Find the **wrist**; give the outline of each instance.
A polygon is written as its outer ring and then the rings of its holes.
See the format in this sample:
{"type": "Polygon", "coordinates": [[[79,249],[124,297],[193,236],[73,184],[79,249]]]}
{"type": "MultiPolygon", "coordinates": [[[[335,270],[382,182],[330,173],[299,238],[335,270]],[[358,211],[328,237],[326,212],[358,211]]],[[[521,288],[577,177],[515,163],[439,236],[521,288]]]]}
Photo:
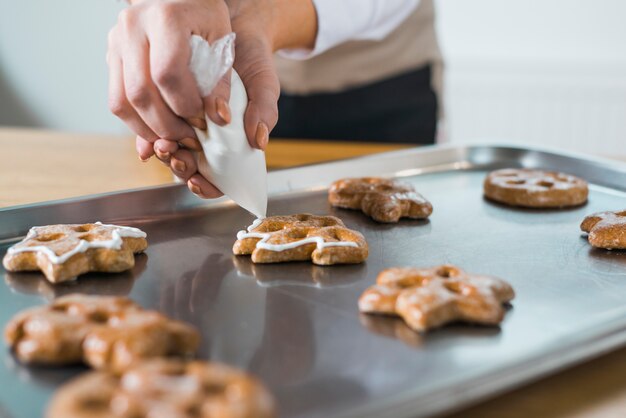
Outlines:
{"type": "Polygon", "coordinates": [[[283,49],[314,49],[317,33],[317,15],[312,0],[226,0],[230,13],[234,32],[255,33],[266,40],[273,52],[283,49]]]}

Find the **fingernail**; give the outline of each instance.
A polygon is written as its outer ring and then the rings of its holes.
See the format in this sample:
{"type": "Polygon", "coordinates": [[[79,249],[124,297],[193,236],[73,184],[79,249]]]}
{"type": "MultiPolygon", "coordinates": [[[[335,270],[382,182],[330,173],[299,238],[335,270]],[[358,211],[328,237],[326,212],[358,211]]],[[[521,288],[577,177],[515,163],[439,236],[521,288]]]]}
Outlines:
{"type": "Polygon", "coordinates": [[[197,186],[193,184],[190,187],[191,192],[199,196],[201,195],[201,189],[197,186]]]}
{"type": "Polygon", "coordinates": [[[219,97],[216,100],[216,109],[217,113],[224,122],[225,124],[229,124],[231,121],[231,114],[228,103],[223,99],[223,98],[219,97]]]}
{"type": "Polygon", "coordinates": [[[164,152],[160,150],[156,149],[155,148],[155,152],[160,160],[168,160],[171,158],[171,154],[168,152],[164,152]]]}
{"type": "Polygon", "coordinates": [[[188,121],[191,125],[201,130],[206,130],[207,128],[206,120],[203,118],[197,117],[199,118],[190,118],[188,121]]]}
{"type": "Polygon", "coordinates": [[[263,122],[259,122],[256,132],[255,137],[256,142],[258,146],[261,150],[265,150],[269,140],[269,131],[267,125],[263,122]]]}
{"type": "Polygon", "coordinates": [[[189,149],[196,151],[201,151],[202,147],[198,140],[194,138],[184,138],[183,140],[179,141],[179,143],[189,149]]]}
{"type": "Polygon", "coordinates": [[[173,161],[172,159],[172,165],[173,169],[179,172],[183,172],[186,170],[186,166],[185,162],[178,160],[174,159],[173,161]]]}
{"type": "Polygon", "coordinates": [[[150,156],[146,158],[145,159],[140,156],[138,156],[138,159],[143,163],[145,163],[149,161],[151,157],[150,156]]]}

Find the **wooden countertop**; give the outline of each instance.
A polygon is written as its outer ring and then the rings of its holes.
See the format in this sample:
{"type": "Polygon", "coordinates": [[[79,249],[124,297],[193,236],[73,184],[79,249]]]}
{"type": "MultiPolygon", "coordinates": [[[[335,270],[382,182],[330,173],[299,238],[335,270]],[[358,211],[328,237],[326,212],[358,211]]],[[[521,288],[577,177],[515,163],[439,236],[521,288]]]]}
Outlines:
{"type": "MultiPolygon", "coordinates": [[[[126,137],[72,134],[33,130],[0,128],[0,147],[3,157],[0,167],[0,207],[75,196],[170,183],[172,179],[167,168],[155,161],[142,163],[135,157],[133,140],[126,137]]],[[[624,348],[528,385],[450,416],[448,418],[617,418],[626,417],[626,348],[624,348]]],[[[283,167],[349,157],[401,148],[397,145],[385,145],[334,143],[306,141],[272,140],[267,152],[268,166],[283,167]]]]}
{"type": "MultiPolygon", "coordinates": [[[[172,183],[173,179],[168,169],[155,158],[146,163],[141,163],[135,155],[133,137],[118,136],[73,134],[36,130],[0,128],[0,148],[4,156],[0,168],[0,207],[18,205],[77,196],[172,183]]],[[[266,155],[269,169],[278,168],[358,156],[408,147],[403,145],[336,143],[271,139],[266,155]]]]}

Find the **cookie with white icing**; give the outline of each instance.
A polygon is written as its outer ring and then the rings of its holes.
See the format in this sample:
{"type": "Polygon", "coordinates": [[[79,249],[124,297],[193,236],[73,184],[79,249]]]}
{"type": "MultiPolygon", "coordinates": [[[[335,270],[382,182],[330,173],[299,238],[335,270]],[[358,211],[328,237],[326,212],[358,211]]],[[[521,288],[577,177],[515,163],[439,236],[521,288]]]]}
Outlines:
{"type": "Polygon", "coordinates": [[[272,263],[310,260],[315,264],[321,265],[344,264],[352,264],[364,262],[368,255],[368,246],[363,235],[356,231],[348,229],[340,219],[332,216],[319,216],[308,214],[299,214],[286,216],[275,216],[256,221],[245,230],[239,232],[232,251],[236,255],[251,255],[253,263],[272,263]]]}
{"type": "Polygon", "coordinates": [[[147,248],[146,233],[136,228],[102,224],[98,222],[86,224],[67,224],[33,227],[22,241],[9,248],[3,260],[3,264],[6,270],[11,272],[30,271],[41,271],[50,282],[58,283],[75,279],[79,275],[89,272],[121,272],[131,269],[135,263],[134,254],[141,253],[147,248]]]}
{"type": "Polygon", "coordinates": [[[400,316],[408,326],[417,331],[425,331],[452,322],[459,321],[489,325],[497,325],[502,321],[505,311],[503,305],[514,298],[514,290],[506,281],[493,277],[469,274],[454,266],[444,265],[438,267],[422,269],[414,268],[392,268],[384,270],[378,275],[377,283],[364,291],[359,300],[358,304],[360,311],[364,313],[400,316]]]}
{"type": "Polygon", "coordinates": [[[587,182],[575,176],[559,172],[530,169],[500,169],[489,173],[484,182],[484,196],[489,199],[506,205],[533,208],[561,208],[579,206],[586,202],[588,197],[588,186],[587,182]]]}

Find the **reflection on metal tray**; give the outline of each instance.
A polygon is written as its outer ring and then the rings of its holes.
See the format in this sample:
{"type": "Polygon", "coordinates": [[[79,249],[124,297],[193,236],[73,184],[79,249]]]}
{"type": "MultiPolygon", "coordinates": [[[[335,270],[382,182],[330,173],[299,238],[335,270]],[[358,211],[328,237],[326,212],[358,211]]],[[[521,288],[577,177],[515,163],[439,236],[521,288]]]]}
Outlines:
{"type": "MultiPolygon", "coordinates": [[[[339,215],[349,227],[363,232],[370,245],[370,257],[364,265],[321,267],[305,263],[258,266],[230,254],[236,232],[253,221],[250,215],[226,200],[207,202],[195,198],[178,185],[0,210],[0,255],[32,225],[93,221],[119,222],[142,227],[149,235],[150,246],[133,271],[117,276],[90,274],[71,284],[50,286],[38,274],[4,274],[5,285],[0,287],[0,323],[4,324],[19,310],[72,291],[100,294],[128,294],[146,307],[155,308],[200,327],[203,334],[200,357],[230,363],[258,375],[276,395],[282,417],[414,417],[446,412],[626,343],[626,253],[592,250],[579,232],[579,223],[588,212],[626,208],[626,168],[622,165],[571,155],[522,148],[477,146],[473,147],[430,147],[280,171],[269,174],[270,214],[314,213],[339,215]],[[359,315],[356,300],[381,269],[393,266],[428,266],[451,262],[469,271],[502,277],[512,283],[518,294],[500,329],[453,325],[422,336],[414,333],[398,320],[359,315]],[[591,183],[590,203],[582,207],[560,211],[518,210],[489,203],[482,198],[482,180],[489,169],[511,167],[548,167],[581,176],[591,183]],[[434,213],[428,222],[403,221],[396,225],[377,224],[358,212],[329,208],[324,187],[339,177],[362,176],[403,176],[434,204],[434,213]]],[[[19,365],[5,350],[0,367],[0,416],[19,418],[39,416],[51,394],[60,383],[83,370],[29,368],[19,365]]]]}

